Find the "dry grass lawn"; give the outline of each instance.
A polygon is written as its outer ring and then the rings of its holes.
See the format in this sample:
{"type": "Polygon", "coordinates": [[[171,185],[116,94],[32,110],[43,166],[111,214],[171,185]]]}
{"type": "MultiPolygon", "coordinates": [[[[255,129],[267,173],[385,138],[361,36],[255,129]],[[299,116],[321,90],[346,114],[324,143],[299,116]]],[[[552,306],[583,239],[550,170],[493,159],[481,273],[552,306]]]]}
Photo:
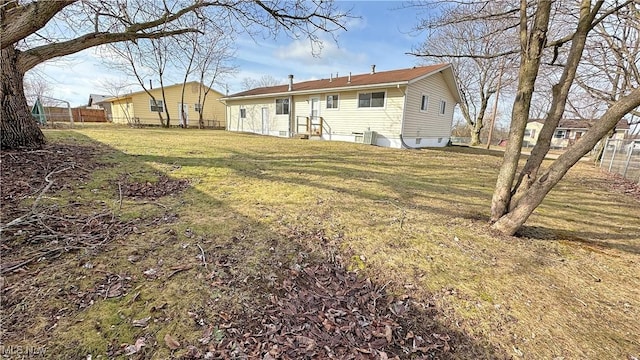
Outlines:
{"type": "MultiPolygon", "coordinates": [[[[184,342],[201,336],[192,329],[194,319],[177,314],[224,319],[220,312],[243,313],[243,303],[262,296],[272,280],[282,275],[279,269],[309,258],[336,259],[401,298],[407,296],[424,305],[439,308],[438,323],[467,335],[477,349],[486,349],[486,356],[534,359],[625,359],[640,356],[640,201],[610,189],[606,176],[587,162],[576,165],[527,222],[519,237],[505,237],[490,233],[487,223],[490,201],[501,158],[500,153],[466,148],[408,151],[337,142],[309,141],[187,129],[135,129],[112,127],[92,127],[75,130],[47,130],[49,141],[82,143],[99,142],[116,150],[101,160],[111,165],[94,172],[86,185],[59,197],[72,196],[106,204],[124,220],[162,213],[168,207],[177,215],[177,222],[133,234],[98,254],[82,253],[57,259],[54,267],[63,272],[46,277],[46,264],[41,265],[39,284],[64,284],[86,290],[107,273],[129,274],[129,296],[98,301],[85,309],[68,313],[50,330],[50,323],[34,324],[32,335],[48,330],[48,346],[69,358],[104,352],[111,342],[134,344],[138,328],[131,327],[131,319],[142,319],[164,308],[164,322],[155,335],[159,344],[168,332],[184,342]],[[118,179],[126,178],[154,182],[160,174],[189,180],[191,186],[184,193],[151,201],[119,200],[118,179]],[[145,269],[158,269],[166,275],[185,264],[199,265],[200,248],[219,257],[211,262],[233,258],[236,263],[229,269],[246,282],[215,287],[204,270],[182,270],[162,282],[140,276],[145,269]]],[[[22,303],[23,311],[35,313],[44,295],[22,303]]],[[[168,349],[159,345],[153,356],[160,359],[169,357],[168,349]]],[[[454,356],[467,359],[465,348],[454,356]]]]}

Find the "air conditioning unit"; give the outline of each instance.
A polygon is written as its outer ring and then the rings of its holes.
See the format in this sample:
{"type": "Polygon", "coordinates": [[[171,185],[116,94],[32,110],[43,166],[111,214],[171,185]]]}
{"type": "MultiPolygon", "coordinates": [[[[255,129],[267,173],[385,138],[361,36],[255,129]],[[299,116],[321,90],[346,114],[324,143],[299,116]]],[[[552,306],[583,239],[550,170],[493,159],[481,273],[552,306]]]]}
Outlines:
{"type": "Polygon", "coordinates": [[[375,131],[365,131],[363,135],[363,143],[366,144],[371,145],[375,145],[376,143],[376,135],[377,135],[375,131]]]}

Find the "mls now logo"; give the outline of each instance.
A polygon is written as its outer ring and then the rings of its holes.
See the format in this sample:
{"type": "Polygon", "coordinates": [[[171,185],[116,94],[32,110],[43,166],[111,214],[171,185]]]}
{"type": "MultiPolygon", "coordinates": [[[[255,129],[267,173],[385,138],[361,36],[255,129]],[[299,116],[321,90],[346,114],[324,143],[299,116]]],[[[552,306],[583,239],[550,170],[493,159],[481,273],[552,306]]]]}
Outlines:
{"type": "Polygon", "coordinates": [[[38,356],[43,357],[46,352],[46,347],[42,346],[38,347],[32,346],[0,345],[0,354],[3,358],[8,357],[14,359],[17,357],[28,358],[32,358],[38,356]]]}

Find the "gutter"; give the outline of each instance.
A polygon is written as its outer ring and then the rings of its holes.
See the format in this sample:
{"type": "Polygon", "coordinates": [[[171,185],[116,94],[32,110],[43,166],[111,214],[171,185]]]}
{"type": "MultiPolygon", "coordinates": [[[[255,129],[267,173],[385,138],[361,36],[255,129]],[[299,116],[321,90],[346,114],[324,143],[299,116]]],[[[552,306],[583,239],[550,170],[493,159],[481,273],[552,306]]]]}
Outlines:
{"type": "Polygon", "coordinates": [[[224,101],[231,100],[239,100],[269,97],[314,94],[327,92],[346,91],[375,88],[385,88],[403,85],[408,85],[410,81],[402,81],[400,82],[385,83],[354,86],[349,86],[303,90],[295,91],[296,90],[282,92],[240,96],[233,97],[224,97],[219,99],[224,101]]]}

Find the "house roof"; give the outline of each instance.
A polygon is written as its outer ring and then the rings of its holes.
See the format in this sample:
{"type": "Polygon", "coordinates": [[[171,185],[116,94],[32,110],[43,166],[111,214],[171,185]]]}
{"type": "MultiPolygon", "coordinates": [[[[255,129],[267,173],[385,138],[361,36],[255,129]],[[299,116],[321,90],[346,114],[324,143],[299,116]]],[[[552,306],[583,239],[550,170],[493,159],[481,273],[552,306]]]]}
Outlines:
{"type": "MultiPolygon", "coordinates": [[[[135,95],[146,93],[145,89],[140,91],[134,92],[133,92],[119,96],[113,97],[109,97],[103,100],[103,101],[108,102],[114,101],[116,100],[130,98],[135,95]]],[[[175,87],[180,87],[184,85],[182,84],[184,83],[178,83],[176,84],[175,84],[164,86],[165,91],[166,90],[175,87]]],[[[186,86],[187,86],[195,84],[199,84],[206,88],[208,88],[207,86],[196,81],[193,81],[189,82],[183,84],[186,86]]],[[[149,89],[149,91],[157,90],[161,88],[159,87],[153,89],[149,89]]],[[[212,90],[222,95],[222,93],[214,89],[210,89],[212,90]]]]}
{"type": "Polygon", "coordinates": [[[385,85],[393,86],[398,85],[405,85],[424,78],[439,72],[443,72],[445,79],[450,87],[452,87],[452,92],[457,101],[460,102],[460,95],[453,76],[453,71],[450,63],[425,66],[363,74],[350,75],[327,79],[314,80],[294,83],[290,92],[289,89],[289,84],[267,87],[256,88],[226,96],[223,100],[230,99],[256,97],[262,97],[286,94],[296,94],[314,92],[321,90],[338,90],[355,89],[380,86],[385,85]]]}
{"type": "Polygon", "coordinates": [[[90,94],[89,99],[88,106],[90,106],[95,103],[96,104],[103,102],[107,99],[111,97],[112,96],[106,95],[94,94],[90,94]]]}
{"type": "MultiPolygon", "coordinates": [[[[556,129],[584,129],[586,130],[592,127],[597,120],[577,119],[561,119],[556,129]]],[[[621,130],[625,129],[629,129],[629,125],[625,119],[622,119],[617,123],[615,128],[621,130]]],[[[529,122],[536,122],[544,124],[544,119],[530,119],[529,122]]]]}

